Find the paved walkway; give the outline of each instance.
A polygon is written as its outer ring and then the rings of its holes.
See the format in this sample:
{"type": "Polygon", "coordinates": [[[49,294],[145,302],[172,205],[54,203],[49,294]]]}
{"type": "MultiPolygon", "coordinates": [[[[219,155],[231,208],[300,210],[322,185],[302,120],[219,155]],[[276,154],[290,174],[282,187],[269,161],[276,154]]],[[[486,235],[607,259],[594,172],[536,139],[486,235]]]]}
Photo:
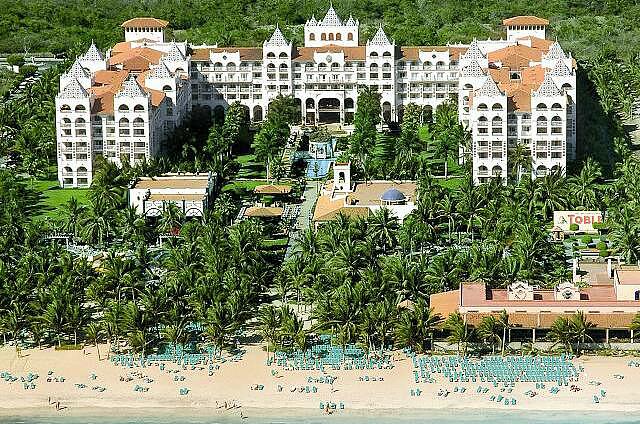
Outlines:
{"type": "Polygon", "coordinates": [[[313,211],[318,195],[319,188],[323,182],[320,181],[307,181],[307,184],[304,193],[305,200],[303,202],[297,219],[295,225],[291,230],[289,238],[289,241],[285,255],[285,260],[293,253],[298,237],[305,232],[307,228],[311,225],[311,220],[313,211]]]}

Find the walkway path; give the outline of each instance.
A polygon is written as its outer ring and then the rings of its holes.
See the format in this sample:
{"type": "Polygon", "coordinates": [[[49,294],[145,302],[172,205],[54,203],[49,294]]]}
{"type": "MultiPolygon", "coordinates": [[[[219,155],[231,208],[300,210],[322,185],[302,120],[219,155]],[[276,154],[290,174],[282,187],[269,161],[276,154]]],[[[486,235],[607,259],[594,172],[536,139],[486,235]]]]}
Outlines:
{"type": "Polygon", "coordinates": [[[301,206],[301,209],[295,224],[290,233],[288,246],[285,255],[285,260],[292,254],[298,239],[306,230],[310,226],[313,210],[318,196],[319,188],[322,183],[321,181],[308,181],[304,193],[305,199],[301,206]]]}

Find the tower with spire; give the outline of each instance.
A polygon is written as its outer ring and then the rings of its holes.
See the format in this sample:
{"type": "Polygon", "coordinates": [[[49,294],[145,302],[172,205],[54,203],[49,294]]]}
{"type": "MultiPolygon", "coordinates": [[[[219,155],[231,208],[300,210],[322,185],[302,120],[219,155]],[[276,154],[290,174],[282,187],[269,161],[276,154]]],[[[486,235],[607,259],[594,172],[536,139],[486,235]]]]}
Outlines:
{"type": "Polygon", "coordinates": [[[315,16],[306,22],[304,27],[305,39],[305,47],[322,47],[328,45],[333,45],[345,47],[356,47],[359,43],[359,21],[350,16],[345,22],[341,19],[331,4],[324,18],[320,20],[316,20],[315,16]]]}

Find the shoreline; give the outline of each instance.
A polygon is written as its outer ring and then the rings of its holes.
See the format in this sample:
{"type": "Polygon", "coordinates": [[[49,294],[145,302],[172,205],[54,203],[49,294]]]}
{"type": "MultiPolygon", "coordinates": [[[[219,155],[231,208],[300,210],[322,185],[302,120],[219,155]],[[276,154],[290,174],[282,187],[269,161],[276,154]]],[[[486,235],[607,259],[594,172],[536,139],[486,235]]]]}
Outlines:
{"type": "Polygon", "coordinates": [[[472,415],[468,411],[478,411],[482,414],[521,413],[525,412],[546,414],[595,412],[634,414],[640,418],[640,404],[635,393],[640,393],[640,367],[627,366],[634,357],[583,357],[572,360],[576,366],[585,367],[578,381],[569,383],[580,388],[575,392],[562,385],[558,394],[549,391],[556,383],[548,383],[538,390],[537,383],[520,382],[507,391],[498,385],[489,387],[489,383],[451,382],[434,373],[434,383],[413,382],[413,361],[397,352],[391,369],[293,371],[265,364],[266,354],[260,345],[249,345],[241,360],[221,362],[211,375],[204,371],[167,363],[164,371],[158,366],[131,368],[114,365],[104,358],[98,361],[93,348],[87,348],[87,355],[80,351],[27,350],[23,358],[16,358],[15,351],[8,347],[0,348],[0,372],[9,372],[18,379],[11,384],[0,378],[0,416],[97,416],[112,417],[174,415],[180,416],[234,418],[240,415],[256,417],[281,417],[285,416],[319,418],[326,415],[320,403],[344,404],[344,410],[337,406],[332,417],[362,417],[423,415],[425,410],[435,414],[454,411],[460,415],[472,415]],[[32,388],[25,388],[20,379],[30,373],[39,374],[32,388]],[[490,395],[518,400],[516,405],[507,405],[489,400],[490,395]],[[65,409],[59,411],[47,404],[49,396],[65,409]],[[329,375],[336,379],[331,385],[315,381],[329,375]],[[240,407],[228,410],[220,407],[225,402],[240,407]],[[477,392],[478,386],[484,386],[489,392],[477,392]],[[421,394],[415,396],[409,392],[418,388],[421,394]],[[538,392],[533,398],[526,394],[532,390],[538,392]],[[64,376],[64,382],[53,381],[58,376],[64,376]],[[372,376],[372,381],[363,381],[362,376],[372,376]],[[616,379],[615,374],[624,374],[624,380],[616,379]],[[595,396],[600,397],[598,405],[591,399],[595,396]],[[188,388],[188,394],[181,395],[182,388],[188,388]],[[261,385],[262,389],[254,391],[254,385],[261,385]],[[135,390],[138,386],[145,387],[146,391],[135,390]],[[314,389],[309,391],[301,390],[307,387],[314,389]],[[446,396],[439,395],[443,391],[448,392],[446,396]]]}

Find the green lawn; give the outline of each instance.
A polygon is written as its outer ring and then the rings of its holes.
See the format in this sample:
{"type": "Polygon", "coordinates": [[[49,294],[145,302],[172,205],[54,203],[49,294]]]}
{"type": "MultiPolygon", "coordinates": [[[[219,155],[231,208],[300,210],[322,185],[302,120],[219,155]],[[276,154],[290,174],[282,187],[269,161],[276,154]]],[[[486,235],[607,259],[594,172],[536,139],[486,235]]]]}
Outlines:
{"type": "Polygon", "coordinates": [[[266,178],[266,168],[265,164],[256,160],[256,155],[252,153],[248,153],[250,154],[241,155],[236,158],[237,161],[240,165],[240,169],[237,176],[243,178],[266,178]]]}
{"type": "Polygon", "coordinates": [[[463,184],[464,180],[465,179],[459,178],[453,178],[451,177],[447,179],[438,178],[436,181],[439,185],[445,188],[454,190],[458,188],[463,184]]]}
{"type": "MultiPolygon", "coordinates": [[[[44,217],[56,217],[61,206],[67,202],[70,198],[74,197],[82,204],[88,204],[88,197],[89,189],[60,188],[57,180],[37,180],[33,182],[33,189],[40,194],[40,200],[38,204],[38,213],[44,217]]],[[[26,186],[31,187],[31,183],[29,181],[26,186]]]]}

